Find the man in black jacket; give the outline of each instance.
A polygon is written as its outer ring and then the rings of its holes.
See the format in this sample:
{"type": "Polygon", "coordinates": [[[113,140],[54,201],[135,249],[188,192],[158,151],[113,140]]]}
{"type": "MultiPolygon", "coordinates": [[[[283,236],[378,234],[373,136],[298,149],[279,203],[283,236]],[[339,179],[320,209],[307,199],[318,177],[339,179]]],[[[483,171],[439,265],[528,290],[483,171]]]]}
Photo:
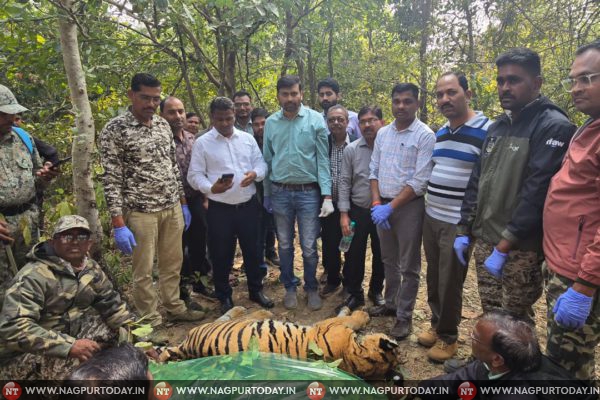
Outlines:
{"type": "Polygon", "coordinates": [[[464,254],[473,246],[478,280],[479,292],[484,312],[499,308],[526,319],[533,324],[533,311],[531,307],[542,294],[542,211],[550,179],[558,170],[575,128],[569,121],[564,112],[540,93],[542,81],[539,55],[529,49],[517,48],[500,55],[496,60],[498,94],[504,113],[490,127],[482,148],[482,154],[471,175],[462,206],[454,248],[459,259],[464,264],[464,254]]]}

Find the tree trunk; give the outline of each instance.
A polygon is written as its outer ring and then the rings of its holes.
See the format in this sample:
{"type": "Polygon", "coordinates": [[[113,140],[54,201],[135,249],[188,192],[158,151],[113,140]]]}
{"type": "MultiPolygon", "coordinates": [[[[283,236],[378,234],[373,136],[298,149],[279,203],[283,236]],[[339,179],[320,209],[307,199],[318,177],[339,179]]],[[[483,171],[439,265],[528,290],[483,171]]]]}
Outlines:
{"type": "Polygon", "coordinates": [[[420,114],[420,119],[426,124],[428,119],[427,102],[428,94],[427,85],[429,77],[428,76],[427,53],[427,47],[430,37],[430,31],[429,27],[431,18],[431,0],[424,0],[421,5],[422,9],[422,27],[419,54],[420,76],[421,101],[420,114]]]}
{"type": "MultiPolygon", "coordinates": [[[[467,25],[468,47],[467,55],[468,75],[469,83],[474,86],[477,82],[475,74],[475,48],[474,37],[473,16],[474,12],[470,8],[471,4],[471,0],[465,0],[463,4],[467,25]]],[[[472,107],[477,109],[478,107],[477,95],[472,100],[472,107]]],[[[476,93],[480,93],[477,90],[476,93]]]]}
{"type": "Polygon", "coordinates": [[[334,49],[333,48],[333,37],[334,27],[333,16],[332,18],[329,22],[329,26],[328,28],[329,32],[328,43],[328,56],[327,54],[328,62],[328,72],[330,77],[334,77],[333,53],[334,49]]]}
{"type": "Polygon", "coordinates": [[[306,65],[307,73],[307,86],[310,92],[309,99],[311,108],[314,108],[317,102],[317,88],[316,76],[315,72],[316,68],[315,61],[313,56],[313,52],[312,39],[310,35],[306,35],[307,55],[307,67],[306,65]]]}
{"type": "Polygon", "coordinates": [[[291,12],[288,8],[285,15],[285,45],[284,56],[280,74],[281,77],[287,75],[291,56],[292,56],[293,52],[293,35],[294,31],[293,24],[293,17],[291,12]]]}
{"type": "MultiPolygon", "coordinates": [[[[102,230],[98,215],[96,199],[92,177],[92,156],[95,140],[95,127],[87,92],[85,76],[82,65],[78,46],[77,27],[75,22],[65,13],[61,13],[59,20],[60,39],[64,65],[66,72],[75,119],[76,131],[72,145],[73,187],[78,214],[87,219],[94,234],[95,246],[95,254],[99,253],[100,245],[102,238],[102,230]]],[[[67,10],[72,10],[74,0],[61,0],[61,5],[67,10]]]]}

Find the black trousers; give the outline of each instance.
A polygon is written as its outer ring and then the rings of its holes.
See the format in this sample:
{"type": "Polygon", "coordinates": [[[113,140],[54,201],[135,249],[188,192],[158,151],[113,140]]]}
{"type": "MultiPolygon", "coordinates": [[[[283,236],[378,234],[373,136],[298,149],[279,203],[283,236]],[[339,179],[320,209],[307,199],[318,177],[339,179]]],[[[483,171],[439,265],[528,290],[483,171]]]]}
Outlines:
{"type": "Polygon", "coordinates": [[[341,277],[340,273],[341,269],[341,254],[339,250],[339,245],[342,235],[340,224],[340,212],[336,209],[332,214],[324,218],[320,218],[321,222],[322,256],[324,269],[327,273],[327,284],[338,286],[341,282],[341,277]]]}
{"type": "Polygon", "coordinates": [[[265,258],[274,256],[276,254],[275,247],[275,226],[273,214],[267,212],[262,206],[261,208],[258,241],[257,240],[258,251],[259,265],[265,264],[265,258]]]}
{"type": "Polygon", "coordinates": [[[183,232],[183,252],[184,256],[181,274],[182,278],[185,277],[192,282],[196,272],[200,273],[200,275],[207,275],[211,268],[210,262],[207,257],[207,230],[206,211],[203,206],[203,196],[199,196],[192,198],[186,198],[187,202],[192,218],[191,223],[187,231],[183,232]]]}
{"type": "Polygon", "coordinates": [[[372,273],[369,286],[369,291],[373,293],[381,293],[383,289],[383,283],[385,278],[384,267],[381,256],[381,252],[379,238],[377,232],[376,225],[372,222],[370,209],[362,208],[352,204],[349,214],[351,220],[355,222],[354,235],[349,251],[345,254],[344,275],[344,285],[350,294],[359,297],[364,296],[362,284],[364,278],[366,253],[369,236],[371,240],[372,260],[372,273]]]}
{"type": "Polygon", "coordinates": [[[249,293],[254,293],[262,290],[262,276],[258,268],[257,240],[259,224],[259,214],[262,208],[254,196],[247,202],[236,205],[231,205],[210,200],[207,212],[209,250],[211,255],[213,266],[213,279],[215,287],[215,294],[221,302],[232,296],[232,289],[229,283],[229,274],[231,270],[231,261],[234,256],[236,236],[241,248],[246,274],[249,293]]]}

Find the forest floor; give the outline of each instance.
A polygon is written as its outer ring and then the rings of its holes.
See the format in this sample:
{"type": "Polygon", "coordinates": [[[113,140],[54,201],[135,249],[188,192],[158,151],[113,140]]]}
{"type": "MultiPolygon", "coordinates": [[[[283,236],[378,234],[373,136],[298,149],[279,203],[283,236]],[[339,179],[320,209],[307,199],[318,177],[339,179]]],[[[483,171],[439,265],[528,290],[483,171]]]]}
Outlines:
{"type": "MultiPolygon", "coordinates": [[[[417,343],[417,335],[429,328],[431,312],[427,303],[426,282],[426,261],[423,253],[420,285],[413,317],[413,332],[408,338],[400,342],[401,367],[405,375],[404,380],[420,380],[444,373],[442,365],[429,361],[426,355],[427,349],[417,343]]],[[[344,300],[340,292],[323,299],[323,308],[318,311],[312,311],[307,308],[303,289],[298,289],[298,308],[294,310],[286,310],[283,306],[282,301],[285,291],[283,286],[279,281],[279,268],[269,266],[269,273],[265,279],[264,292],[275,301],[275,307],[271,310],[277,319],[307,325],[335,316],[335,308],[344,300]]],[[[469,358],[471,351],[470,334],[478,317],[482,312],[478,290],[474,264],[472,259],[464,286],[462,320],[459,329],[459,346],[457,357],[463,359],[469,358]]],[[[238,249],[235,260],[234,273],[239,278],[239,284],[233,288],[233,304],[243,306],[251,310],[260,307],[248,299],[248,293],[245,276],[240,270],[242,259],[238,249]]],[[[543,350],[546,342],[546,311],[545,296],[542,296],[534,306],[537,333],[543,350]]],[[[380,332],[388,334],[395,323],[395,317],[372,317],[365,332],[380,332]]],[[[177,323],[166,328],[171,339],[170,345],[176,345],[184,339],[190,329],[198,323],[177,323]]],[[[199,323],[210,322],[220,316],[219,303],[210,301],[194,294],[192,298],[206,308],[211,310],[204,321],[199,323]]],[[[294,261],[294,271],[297,277],[303,277],[302,259],[298,244],[294,261]]],[[[368,285],[371,269],[371,255],[369,250],[367,254],[366,275],[364,282],[368,285]]],[[[596,351],[596,364],[600,365],[600,352],[596,351]]],[[[321,276],[323,269],[319,262],[317,277],[321,276]]],[[[600,370],[596,367],[596,379],[600,379],[600,370]]],[[[368,298],[366,307],[372,306],[368,298]]],[[[369,288],[365,288],[365,294],[369,288]]]]}

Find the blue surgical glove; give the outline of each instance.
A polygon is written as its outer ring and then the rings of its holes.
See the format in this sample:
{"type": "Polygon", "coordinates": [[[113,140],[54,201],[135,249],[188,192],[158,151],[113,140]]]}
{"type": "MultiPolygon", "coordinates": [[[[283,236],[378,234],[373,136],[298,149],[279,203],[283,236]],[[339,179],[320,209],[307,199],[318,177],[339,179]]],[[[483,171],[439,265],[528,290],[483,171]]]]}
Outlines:
{"type": "Polygon", "coordinates": [[[499,251],[494,247],[492,254],[485,260],[484,265],[488,272],[497,278],[501,278],[502,272],[503,267],[506,262],[508,257],[508,253],[503,253],[499,251]]]}
{"type": "MultiPolygon", "coordinates": [[[[383,222],[388,220],[393,211],[393,209],[389,203],[383,205],[377,205],[371,209],[371,216],[374,224],[379,225],[383,222]]],[[[389,227],[389,222],[388,225],[389,227]]]]}
{"type": "Polygon", "coordinates": [[[263,205],[263,206],[268,213],[273,213],[272,205],[270,196],[264,196],[263,205]]]}
{"type": "Polygon", "coordinates": [[[187,204],[181,204],[184,222],[184,230],[186,230],[187,231],[191,223],[192,217],[191,213],[187,204]]]}
{"type": "Polygon", "coordinates": [[[465,258],[470,242],[469,236],[459,236],[455,239],[453,247],[456,255],[458,259],[463,266],[467,266],[467,262],[465,258]]]}
{"type": "Polygon", "coordinates": [[[127,226],[122,226],[124,227],[113,228],[116,245],[118,249],[125,254],[132,254],[134,248],[137,244],[135,240],[134,236],[127,226]]]}
{"type": "Polygon", "coordinates": [[[562,326],[573,330],[580,329],[585,323],[590,313],[593,301],[593,297],[589,297],[569,287],[567,291],[558,298],[553,309],[555,321],[562,326]]]}
{"type": "Polygon", "coordinates": [[[388,220],[384,220],[384,221],[377,225],[380,228],[384,230],[390,230],[391,228],[390,224],[389,224],[388,220]]]}

